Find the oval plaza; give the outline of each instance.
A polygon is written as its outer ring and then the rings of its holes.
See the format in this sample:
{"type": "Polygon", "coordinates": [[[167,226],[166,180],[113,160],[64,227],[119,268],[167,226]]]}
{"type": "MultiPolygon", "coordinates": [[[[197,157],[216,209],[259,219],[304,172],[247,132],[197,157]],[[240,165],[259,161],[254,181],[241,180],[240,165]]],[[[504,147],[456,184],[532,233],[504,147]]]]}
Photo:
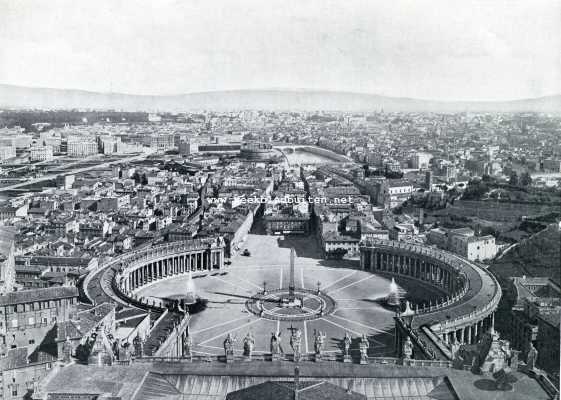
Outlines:
{"type": "MultiPolygon", "coordinates": [[[[191,281],[201,288],[208,288],[201,298],[210,292],[209,287],[233,286],[246,280],[245,291],[236,292],[243,299],[231,308],[237,312],[249,307],[254,317],[259,317],[257,298],[264,298],[266,309],[282,316],[283,322],[291,323],[291,311],[281,311],[283,306],[265,302],[272,297],[268,293],[300,286],[318,299],[327,298],[329,307],[316,313],[307,326],[307,341],[314,342],[314,336],[310,331],[321,331],[323,325],[312,325],[317,318],[319,324],[330,312],[345,308],[345,302],[354,301],[337,295],[337,286],[346,283],[343,273],[360,274],[359,284],[348,280],[349,292],[374,289],[378,285],[386,286],[392,278],[399,284],[401,296],[396,307],[389,307],[383,299],[391,293],[380,292],[378,297],[383,307],[374,304],[369,311],[361,303],[361,309],[353,312],[367,316],[354,325],[352,330],[358,335],[361,326],[376,325],[368,323],[370,316],[376,314],[385,315],[385,334],[393,336],[392,347],[382,354],[403,357],[404,347],[411,345],[412,351],[408,358],[444,362],[452,362],[456,345],[476,343],[493,325],[495,311],[502,292],[493,276],[473,263],[447,252],[423,246],[393,241],[382,240],[360,243],[360,271],[343,268],[334,269],[313,267],[300,266],[300,259],[296,262],[298,278],[294,284],[294,265],[289,265],[288,258],[275,261],[275,266],[257,265],[254,271],[224,265],[224,244],[219,240],[199,240],[166,244],[135,252],[117,261],[105,273],[112,282],[106,287],[111,296],[123,304],[180,315],[184,311],[183,331],[177,336],[178,344],[151,352],[160,356],[185,356],[185,342],[190,334],[190,318],[194,318],[198,327],[207,317],[212,320],[213,306],[193,316],[182,307],[180,291],[191,281]],[[408,288],[424,288],[433,295],[425,301],[409,301],[407,295],[408,288]],[[260,282],[257,277],[266,279],[275,268],[280,268],[281,274],[279,284],[260,282]],[[180,285],[174,296],[154,296],[154,291],[164,294],[166,286],[180,285]],[[325,282],[315,287],[314,278],[325,271],[325,282]],[[327,287],[330,273],[335,284],[331,289],[327,287]]],[[[274,325],[263,323],[268,318],[259,318],[251,327],[252,335],[263,336],[257,343],[263,343],[256,357],[267,358],[268,334],[274,325]]],[[[343,357],[343,350],[327,345],[329,358],[336,360],[343,357]]],[[[294,311],[294,324],[307,313],[294,311]]],[[[311,343],[306,347],[312,358],[315,349],[311,343]]],[[[215,358],[222,356],[223,351],[211,351],[215,358]]],[[[225,329],[224,334],[216,339],[219,344],[227,334],[225,329]]],[[[374,361],[379,354],[371,352],[374,361]]]]}

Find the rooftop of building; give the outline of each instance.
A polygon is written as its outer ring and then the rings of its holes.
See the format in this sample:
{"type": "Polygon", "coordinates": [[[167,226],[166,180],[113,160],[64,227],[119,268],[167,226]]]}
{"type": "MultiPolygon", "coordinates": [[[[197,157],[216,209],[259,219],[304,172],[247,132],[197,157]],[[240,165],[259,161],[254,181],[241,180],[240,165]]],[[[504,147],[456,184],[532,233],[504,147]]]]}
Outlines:
{"type": "Polygon", "coordinates": [[[12,227],[0,227],[0,255],[8,256],[11,248],[14,243],[14,241],[16,234],[16,230],[12,227]]]}
{"type": "MultiPolygon", "coordinates": [[[[140,363],[129,366],[102,367],[73,364],[62,369],[46,386],[47,393],[85,394],[104,393],[119,397],[123,400],[151,400],[166,394],[168,399],[185,399],[196,400],[225,399],[228,393],[269,381],[282,382],[293,381],[295,363],[254,361],[229,364],[215,362],[211,363],[140,363]]],[[[476,375],[468,371],[433,367],[411,367],[375,364],[363,365],[354,364],[301,362],[299,366],[300,372],[300,382],[315,381],[325,381],[337,386],[345,391],[350,387],[354,392],[372,399],[403,400],[427,400],[431,399],[450,400],[550,400],[549,396],[535,380],[521,373],[513,372],[513,391],[490,390],[494,381],[492,376],[476,375]]],[[[320,397],[327,400],[331,397],[320,397]]]]}
{"type": "Polygon", "coordinates": [[[516,289],[518,299],[527,298],[540,297],[544,298],[559,297],[561,294],[561,288],[550,279],[546,277],[528,277],[525,276],[521,277],[512,277],[513,283],[516,289]]]}
{"type": "Polygon", "coordinates": [[[561,309],[559,309],[555,312],[541,313],[537,316],[537,318],[542,320],[550,325],[559,331],[560,327],[560,323],[561,309]]]}
{"type": "Polygon", "coordinates": [[[77,287],[68,287],[55,287],[39,289],[27,290],[11,292],[4,295],[0,295],[0,306],[14,305],[18,304],[52,300],[75,297],[79,296],[77,287]]]}
{"type": "Polygon", "coordinates": [[[466,227],[462,228],[450,229],[448,232],[453,235],[469,236],[473,236],[475,234],[474,230],[468,227],[466,227]]]}
{"type": "Polygon", "coordinates": [[[226,397],[227,400],[260,400],[264,399],[277,400],[293,400],[297,398],[301,400],[318,400],[322,399],[345,400],[367,400],[366,396],[341,387],[325,381],[303,381],[298,383],[297,387],[294,381],[267,381],[252,386],[229,393],[226,397]]]}

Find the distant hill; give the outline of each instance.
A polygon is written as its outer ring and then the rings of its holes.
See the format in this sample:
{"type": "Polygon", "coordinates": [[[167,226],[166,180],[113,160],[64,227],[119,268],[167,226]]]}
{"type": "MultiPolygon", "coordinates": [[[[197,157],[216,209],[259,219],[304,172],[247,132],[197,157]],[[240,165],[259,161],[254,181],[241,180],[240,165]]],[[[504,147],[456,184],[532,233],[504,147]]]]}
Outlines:
{"type": "Polygon", "coordinates": [[[421,111],[444,112],[478,111],[485,112],[561,112],[561,95],[502,102],[445,102],[407,98],[400,98],[361,93],[307,90],[239,90],[195,93],[167,96],[151,96],[114,93],[102,93],[77,90],[34,88],[0,84],[0,108],[72,109],[109,109],[131,111],[168,111],[215,110],[219,111],[249,109],[306,111],[321,110],[358,111],[401,111],[408,112],[421,111]]]}

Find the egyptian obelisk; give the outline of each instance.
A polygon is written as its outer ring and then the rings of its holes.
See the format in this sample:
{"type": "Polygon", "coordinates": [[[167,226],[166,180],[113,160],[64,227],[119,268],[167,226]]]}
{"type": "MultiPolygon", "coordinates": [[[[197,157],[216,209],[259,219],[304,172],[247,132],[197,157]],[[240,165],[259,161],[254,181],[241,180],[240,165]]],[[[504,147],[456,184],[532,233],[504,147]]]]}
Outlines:
{"type": "Polygon", "coordinates": [[[294,266],[295,252],[294,248],[291,248],[290,257],[290,272],[289,293],[289,301],[292,302],[295,300],[295,289],[294,266]]]}

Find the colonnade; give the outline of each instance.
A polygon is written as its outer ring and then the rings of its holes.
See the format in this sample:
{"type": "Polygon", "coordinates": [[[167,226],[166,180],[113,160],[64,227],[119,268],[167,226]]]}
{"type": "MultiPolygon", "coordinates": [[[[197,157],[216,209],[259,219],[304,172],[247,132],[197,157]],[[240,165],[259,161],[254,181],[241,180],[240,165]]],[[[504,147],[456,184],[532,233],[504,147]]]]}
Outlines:
{"type": "Polygon", "coordinates": [[[362,269],[375,273],[381,273],[420,281],[442,292],[445,298],[422,310],[415,309],[399,314],[396,318],[396,349],[399,355],[406,337],[410,336],[429,358],[451,358],[458,344],[476,344],[483,334],[494,328],[494,314],[501,296],[501,291],[497,281],[491,274],[465,259],[440,250],[414,244],[383,240],[377,240],[360,246],[360,264],[362,269]]]}
{"type": "Polygon", "coordinates": [[[483,333],[485,333],[491,329],[494,329],[494,311],[492,313],[480,320],[471,321],[465,326],[448,329],[440,333],[442,341],[448,345],[457,344],[473,344],[477,343],[483,333]]]}
{"type": "Polygon", "coordinates": [[[165,258],[140,264],[135,268],[128,270],[124,275],[124,289],[126,293],[137,289],[151,282],[168,277],[193,271],[207,271],[224,268],[224,256],[223,249],[203,249],[196,251],[192,251],[188,253],[179,255],[172,255],[167,258],[165,258]]]}
{"type": "Polygon", "coordinates": [[[455,270],[451,269],[449,265],[439,260],[421,255],[405,253],[401,254],[378,248],[361,248],[361,268],[373,272],[391,273],[393,275],[397,276],[401,275],[420,280],[433,286],[451,296],[462,290],[467,283],[464,277],[455,270]]]}
{"type": "Polygon", "coordinates": [[[224,253],[225,249],[224,240],[219,239],[198,239],[187,241],[174,242],[139,250],[126,255],[120,262],[120,266],[113,279],[114,286],[124,297],[134,297],[134,291],[152,282],[190,272],[219,270],[224,268],[224,253]]]}

